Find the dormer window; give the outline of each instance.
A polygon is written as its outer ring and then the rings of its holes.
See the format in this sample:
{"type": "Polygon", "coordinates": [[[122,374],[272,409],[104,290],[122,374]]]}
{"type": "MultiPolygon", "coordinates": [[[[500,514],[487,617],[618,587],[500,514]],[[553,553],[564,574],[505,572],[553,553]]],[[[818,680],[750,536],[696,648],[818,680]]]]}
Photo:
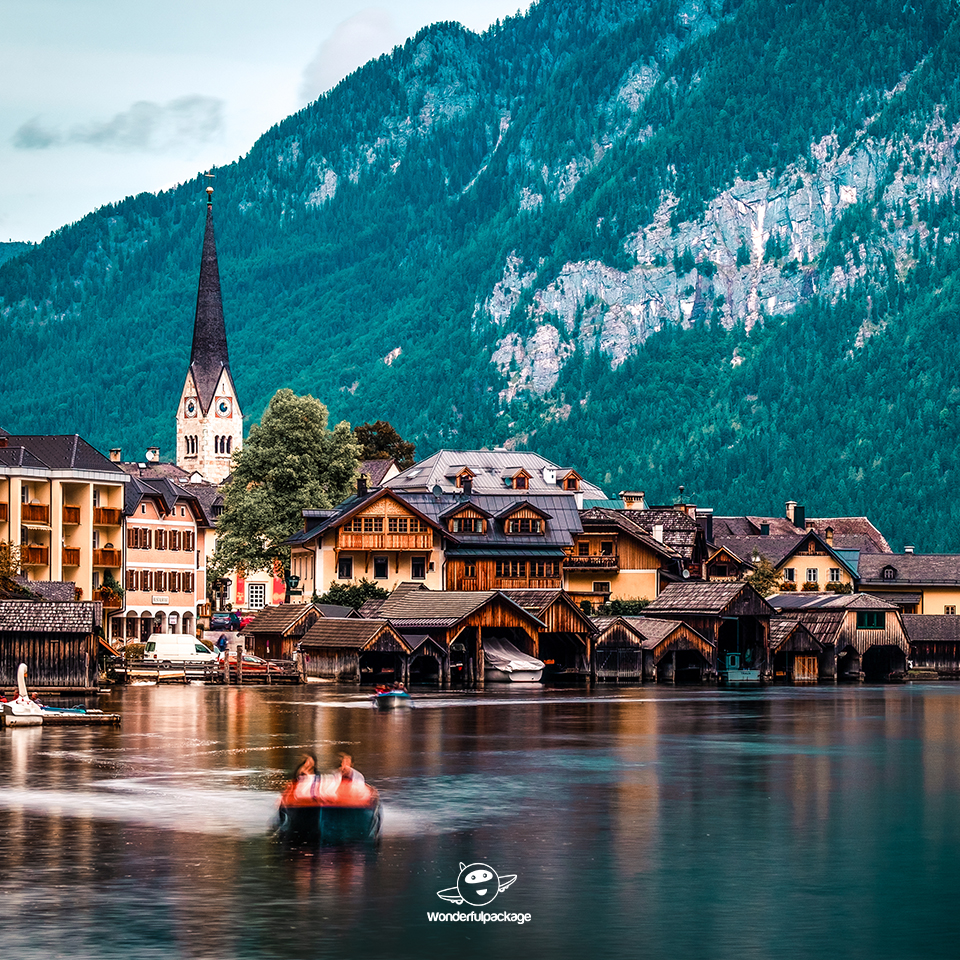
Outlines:
{"type": "Polygon", "coordinates": [[[580,490],[580,482],[581,478],[575,473],[571,472],[563,479],[563,489],[568,492],[576,492],[580,490]]]}
{"type": "Polygon", "coordinates": [[[459,533],[480,534],[484,533],[484,522],[482,518],[476,517],[465,516],[463,517],[455,517],[450,520],[450,531],[454,533],[459,533]]]}
{"type": "Polygon", "coordinates": [[[882,575],[882,579],[887,580],[892,580],[896,579],[897,573],[896,569],[890,566],[886,566],[888,567],[883,568],[882,575]]]}
{"type": "Polygon", "coordinates": [[[519,475],[514,478],[513,489],[522,490],[528,489],[528,478],[524,475],[519,475]]]}
{"type": "Polygon", "coordinates": [[[471,470],[467,469],[460,472],[456,477],[455,483],[458,488],[463,488],[465,484],[465,481],[472,481],[476,475],[471,470]]]}
{"type": "Polygon", "coordinates": [[[538,518],[514,518],[508,520],[506,526],[506,533],[511,534],[542,535],[544,531],[543,528],[543,521],[538,518]]]}

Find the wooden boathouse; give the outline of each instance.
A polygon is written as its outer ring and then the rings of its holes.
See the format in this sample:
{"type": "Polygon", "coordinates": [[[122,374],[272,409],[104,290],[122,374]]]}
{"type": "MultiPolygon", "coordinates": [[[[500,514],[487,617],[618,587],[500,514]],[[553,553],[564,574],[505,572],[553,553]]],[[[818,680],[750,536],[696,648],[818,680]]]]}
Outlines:
{"type": "Polygon", "coordinates": [[[262,608],[255,618],[243,630],[246,651],[263,659],[293,659],[296,646],[302,640],[314,623],[324,615],[315,604],[285,603],[262,608]]]}
{"type": "Polygon", "coordinates": [[[960,678],[960,616],[939,614],[904,614],[903,619],[910,643],[910,659],[913,667],[926,670],[935,670],[940,678],[960,678]]]}
{"type": "Polygon", "coordinates": [[[819,678],[819,665],[824,648],[803,622],[792,618],[772,617],[770,624],[770,646],[774,680],[795,683],[817,682],[819,678]]]}
{"type": "Polygon", "coordinates": [[[714,661],[710,666],[721,675],[728,670],[758,671],[761,678],[770,674],[769,652],[770,620],[775,611],[751,585],[743,582],[685,582],[670,584],[643,612],[645,618],[680,620],[708,642],[714,651],[714,661]]]}
{"type": "Polygon", "coordinates": [[[595,641],[593,675],[596,680],[641,680],[647,682],[700,682],[714,676],[715,647],[683,621],[640,617],[595,618],[599,633],[595,641]]]}
{"type": "Polygon", "coordinates": [[[0,600],[0,689],[16,690],[18,666],[22,663],[27,664],[27,678],[31,691],[57,689],[67,692],[82,692],[96,690],[98,677],[97,656],[100,641],[98,635],[102,625],[102,605],[98,602],[61,602],[18,600],[0,600]]]}
{"type": "Polygon", "coordinates": [[[803,622],[823,648],[818,664],[819,678],[855,681],[866,680],[895,680],[905,678],[910,647],[901,612],[897,605],[866,594],[801,593],[780,594],[769,598],[769,602],[778,610],[781,616],[803,622]]]}
{"type": "Polygon", "coordinates": [[[346,682],[407,682],[411,647],[386,620],[376,619],[344,618],[321,618],[316,620],[299,643],[303,672],[308,677],[346,682]]]}
{"type": "Polygon", "coordinates": [[[594,621],[586,615],[569,594],[561,590],[511,590],[501,591],[520,606],[537,617],[546,627],[539,635],[539,658],[543,660],[550,675],[585,676],[591,672],[592,648],[596,627],[594,621]]]}

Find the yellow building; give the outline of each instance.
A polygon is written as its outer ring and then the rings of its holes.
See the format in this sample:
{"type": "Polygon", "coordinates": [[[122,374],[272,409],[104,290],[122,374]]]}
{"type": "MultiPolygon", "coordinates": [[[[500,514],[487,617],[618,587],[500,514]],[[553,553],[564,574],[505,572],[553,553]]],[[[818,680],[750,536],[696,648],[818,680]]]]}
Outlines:
{"type": "Polygon", "coordinates": [[[103,588],[105,583],[122,583],[124,533],[124,490],[130,477],[77,435],[41,436],[19,436],[0,431],[0,541],[11,543],[17,548],[21,573],[30,581],[72,581],[76,584],[78,599],[103,601],[107,612],[122,606],[120,597],[103,588]]]}
{"type": "Polygon", "coordinates": [[[957,615],[960,610],[960,555],[906,553],[875,555],[860,557],[860,591],[895,603],[904,614],[957,615]]]}

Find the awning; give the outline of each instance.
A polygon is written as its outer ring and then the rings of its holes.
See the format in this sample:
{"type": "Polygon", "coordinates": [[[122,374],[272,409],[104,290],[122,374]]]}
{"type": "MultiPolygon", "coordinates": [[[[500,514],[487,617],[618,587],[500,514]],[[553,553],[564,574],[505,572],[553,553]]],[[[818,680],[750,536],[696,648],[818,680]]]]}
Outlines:
{"type": "Polygon", "coordinates": [[[32,523],[21,523],[21,526],[25,528],[30,530],[43,531],[51,531],[51,526],[42,524],[32,523]]]}

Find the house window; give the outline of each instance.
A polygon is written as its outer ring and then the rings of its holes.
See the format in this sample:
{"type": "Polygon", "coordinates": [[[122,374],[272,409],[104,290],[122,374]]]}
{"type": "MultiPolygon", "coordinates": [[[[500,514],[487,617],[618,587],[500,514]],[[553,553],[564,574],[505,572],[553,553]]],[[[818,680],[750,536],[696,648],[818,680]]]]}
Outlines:
{"type": "Polygon", "coordinates": [[[858,630],[863,629],[884,629],[885,625],[885,612],[881,611],[858,611],[856,626],[858,630]]]}
{"type": "Polygon", "coordinates": [[[564,489],[568,491],[575,491],[579,490],[579,481],[577,477],[573,476],[568,476],[564,482],[564,489]]]}
{"type": "Polygon", "coordinates": [[[351,580],[353,577],[353,560],[352,556],[341,556],[338,560],[338,579],[343,580],[351,580]]]}
{"type": "Polygon", "coordinates": [[[560,566],[559,561],[538,561],[531,563],[531,576],[539,579],[550,578],[555,579],[560,577],[560,566]]]}
{"type": "Polygon", "coordinates": [[[512,519],[507,522],[507,532],[511,534],[543,534],[542,523],[541,519],[520,518],[516,519],[512,519]]]}
{"type": "Polygon", "coordinates": [[[614,546],[612,541],[602,541],[600,547],[600,552],[601,556],[613,556],[614,552],[614,546]]]}
{"type": "Polygon", "coordinates": [[[383,517],[363,517],[363,533],[382,532],[383,528],[383,517]]]}
{"type": "Polygon", "coordinates": [[[422,556],[418,556],[411,559],[411,578],[420,580],[425,579],[426,567],[426,558],[422,556]]]}
{"type": "Polygon", "coordinates": [[[817,583],[818,581],[819,572],[817,568],[806,568],[806,581],[812,583],[817,583]]]}
{"type": "Polygon", "coordinates": [[[374,579],[388,579],[388,558],[385,556],[374,556],[374,579]]]}
{"type": "Polygon", "coordinates": [[[944,615],[956,615],[956,605],[944,605],[944,615]]]}
{"type": "Polygon", "coordinates": [[[610,582],[606,581],[604,582],[593,582],[593,592],[598,593],[610,594],[610,582]]]}
{"type": "Polygon", "coordinates": [[[830,582],[837,583],[841,582],[841,572],[840,568],[830,568],[829,573],[830,582]]]}
{"type": "Polygon", "coordinates": [[[514,489],[520,490],[524,490],[528,489],[528,477],[522,474],[515,477],[513,483],[514,489]]]}
{"type": "Polygon", "coordinates": [[[783,580],[786,582],[795,582],[796,578],[796,572],[795,568],[790,567],[788,568],[784,568],[783,573],[783,580]]]}
{"type": "Polygon", "coordinates": [[[464,564],[463,573],[464,579],[476,579],[477,575],[477,567],[475,561],[467,561],[464,564]]]}
{"type": "Polygon", "coordinates": [[[475,517],[458,517],[451,520],[451,531],[465,533],[483,533],[482,519],[475,517]]]}
{"type": "Polygon", "coordinates": [[[497,561],[495,571],[497,579],[526,579],[526,570],[527,566],[526,561],[521,561],[514,560],[510,561],[497,561]]]}
{"type": "Polygon", "coordinates": [[[93,491],[93,507],[101,507],[101,494],[99,490],[95,488],[93,491]]]}
{"type": "Polygon", "coordinates": [[[578,541],[577,548],[578,556],[583,557],[589,556],[590,551],[590,547],[589,542],[585,541],[578,541]]]}
{"type": "Polygon", "coordinates": [[[714,576],[719,577],[728,577],[728,564],[716,564],[714,567],[714,576]]]}
{"type": "Polygon", "coordinates": [[[882,574],[882,578],[886,580],[892,580],[896,578],[896,569],[888,566],[883,569],[882,574]]]}
{"type": "Polygon", "coordinates": [[[408,518],[404,517],[390,517],[388,520],[388,533],[408,533],[408,518]]]}
{"type": "Polygon", "coordinates": [[[248,606],[252,609],[262,609],[266,604],[266,588],[264,583],[247,583],[247,592],[248,606]]]}

